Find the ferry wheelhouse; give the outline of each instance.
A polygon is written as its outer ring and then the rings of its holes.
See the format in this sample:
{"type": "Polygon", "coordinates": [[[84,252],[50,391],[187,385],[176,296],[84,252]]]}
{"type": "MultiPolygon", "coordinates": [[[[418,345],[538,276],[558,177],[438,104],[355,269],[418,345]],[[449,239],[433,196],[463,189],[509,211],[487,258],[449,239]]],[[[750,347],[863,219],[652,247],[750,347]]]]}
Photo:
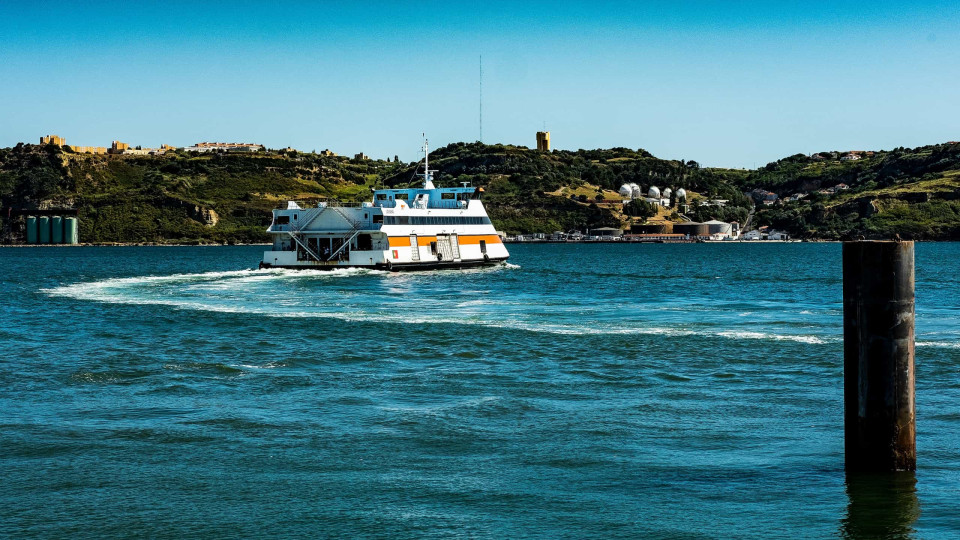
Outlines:
{"type": "Polygon", "coordinates": [[[321,202],[312,208],[290,200],[284,208],[273,210],[273,222],[267,230],[273,237],[273,247],[264,253],[260,268],[303,268],[326,269],[358,267],[392,270],[420,270],[467,267],[499,264],[509,259],[509,253],[487,215],[481,199],[483,190],[464,183],[462,187],[438,188],[433,185],[433,172],[429,168],[428,146],[425,142],[423,184],[421,188],[373,190],[373,201],[358,203],[321,202]]]}

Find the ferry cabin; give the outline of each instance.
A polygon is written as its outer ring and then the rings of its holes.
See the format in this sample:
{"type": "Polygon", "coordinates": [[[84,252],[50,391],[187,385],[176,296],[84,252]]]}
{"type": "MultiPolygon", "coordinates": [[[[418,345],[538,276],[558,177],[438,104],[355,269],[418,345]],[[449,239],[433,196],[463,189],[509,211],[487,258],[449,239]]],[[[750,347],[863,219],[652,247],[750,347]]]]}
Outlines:
{"type": "Polygon", "coordinates": [[[482,189],[473,187],[435,188],[430,181],[422,188],[374,190],[372,202],[354,203],[321,202],[315,207],[305,207],[291,200],[284,209],[273,210],[273,223],[267,230],[274,238],[272,249],[265,252],[261,267],[318,268],[368,267],[394,270],[413,269],[454,268],[494,264],[505,260],[510,256],[488,217],[480,197],[482,189]]]}

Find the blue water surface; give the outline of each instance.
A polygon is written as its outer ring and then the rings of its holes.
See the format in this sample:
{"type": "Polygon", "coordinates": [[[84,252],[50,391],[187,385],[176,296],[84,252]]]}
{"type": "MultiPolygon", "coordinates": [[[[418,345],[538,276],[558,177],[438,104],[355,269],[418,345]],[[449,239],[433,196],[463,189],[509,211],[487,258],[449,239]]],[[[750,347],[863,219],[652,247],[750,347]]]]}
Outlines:
{"type": "Polygon", "coordinates": [[[917,474],[849,480],[843,470],[840,244],[768,244],[670,245],[511,245],[511,264],[493,269],[395,274],[373,271],[255,270],[261,247],[64,247],[0,249],[0,537],[207,536],[558,538],[669,537],[696,538],[957,538],[960,525],[960,244],[917,244],[917,474]]]}

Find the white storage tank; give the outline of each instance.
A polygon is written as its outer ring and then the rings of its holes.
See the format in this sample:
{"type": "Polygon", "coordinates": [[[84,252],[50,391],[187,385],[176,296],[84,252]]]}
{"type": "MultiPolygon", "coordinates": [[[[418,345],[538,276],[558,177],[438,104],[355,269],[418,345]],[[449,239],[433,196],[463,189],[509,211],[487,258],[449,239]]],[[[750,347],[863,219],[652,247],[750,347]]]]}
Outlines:
{"type": "Polygon", "coordinates": [[[648,197],[651,198],[659,199],[661,195],[659,188],[655,186],[651,186],[648,192],[648,197]]]}

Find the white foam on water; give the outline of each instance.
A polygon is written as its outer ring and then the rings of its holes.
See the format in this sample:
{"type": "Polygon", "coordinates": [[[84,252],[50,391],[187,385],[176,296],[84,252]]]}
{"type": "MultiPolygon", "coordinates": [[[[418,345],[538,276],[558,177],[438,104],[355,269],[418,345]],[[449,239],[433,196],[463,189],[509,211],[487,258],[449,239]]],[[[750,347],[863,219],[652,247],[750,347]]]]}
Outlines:
{"type": "Polygon", "coordinates": [[[917,341],[914,346],[920,347],[943,348],[960,349],[960,341],[956,342],[934,341],[917,341]]]}
{"type": "MultiPolygon", "coordinates": [[[[414,305],[376,303],[369,306],[351,304],[351,299],[359,294],[339,292],[336,297],[321,295],[303,297],[286,295],[252,296],[249,304],[235,297],[218,295],[220,290],[242,293],[245,286],[277,279],[327,279],[370,274],[395,275],[386,271],[351,268],[326,271],[281,269],[245,270],[108,279],[86,283],[80,283],[41,290],[48,295],[107,303],[137,305],[160,305],[178,309],[224,313],[248,314],[274,318],[302,318],[333,319],[351,322],[381,322],[420,325],[452,323],[562,335],[648,335],[670,337],[701,336],[731,339],[784,340],[810,344],[823,344],[833,340],[811,335],[796,335],[749,331],[700,329],[681,326],[652,326],[639,324],[610,326],[607,321],[582,320],[575,323],[541,323],[545,307],[533,300],[529,303],[488,299],[476,299],[435,303],[429,315],[414,305]],[[464,308],[502,307],[507,304],[520,307],[521,311],[491,312],[481,309],[463,312],[464,308]]],[[[919,342],[918,346],[956,346],[948,342],[919,342]]]]}
{"type": "Polygon", "coordinates": [[[823,344],[827,342],[823,338],[815,336],[805,335],[774,334],[762,332],[745,331],[723,331],[716,334],[722,337],[733,339],[747,339],[770,340],[784,340],[810,344],[823,344]]]}

